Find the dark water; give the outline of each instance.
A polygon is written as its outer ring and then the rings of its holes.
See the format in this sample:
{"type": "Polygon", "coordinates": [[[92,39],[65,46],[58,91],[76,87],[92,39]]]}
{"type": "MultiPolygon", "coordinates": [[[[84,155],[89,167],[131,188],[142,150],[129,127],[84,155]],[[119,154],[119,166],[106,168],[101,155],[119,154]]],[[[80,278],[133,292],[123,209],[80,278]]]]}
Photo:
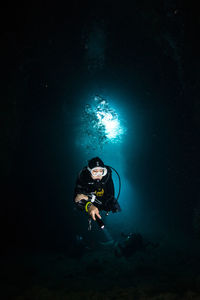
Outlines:
{"type": "MultiPolygon", "coordinates": [[[[199,149],[200,115],[199,92],[199,47],[197,43],[199,19],[197,7],[190,4],[186,7],[180,1],[135,1],[123,3],[109,2],[75,2],[64,9],[57,5],[46,4],[38,6],[34,3],[21,7],[4,8],[7,19],[3,22],[1,112],[3,121],[1,128],[2,143],[1,150],[1,267],[0,271],[3,299],[103,299],[200,299],[200,254],[199,149]],[[106,164],[115,167],[121,176],[122,187],[119,201],[123,212],[103,217],[106,225],[107,235],[93,224],[92,232],[88,232],[86,215],[74,210],[73,199],[75,181],[78,173],[91,157],[99,155],[106,164]],[[121,142],[86,148],[81,144],[81,130],[84,118],[84,110],[87,104],[92,103],[95,94],[102,96],[117,113],[126,130],[121,142]],[[142,234],[146,246],[135,251],[133,247],[126,251],[120,251],[119,244],[127,246],[125,237],[129,232],[142,234]],[[76,236],[80,236],[84,239],[79,243],[76,236]],[[107,244],[108,238],[113,241],[107,244]]],[[[118,193],[118,179],[114,173],[115,193],[118,193]]]]}

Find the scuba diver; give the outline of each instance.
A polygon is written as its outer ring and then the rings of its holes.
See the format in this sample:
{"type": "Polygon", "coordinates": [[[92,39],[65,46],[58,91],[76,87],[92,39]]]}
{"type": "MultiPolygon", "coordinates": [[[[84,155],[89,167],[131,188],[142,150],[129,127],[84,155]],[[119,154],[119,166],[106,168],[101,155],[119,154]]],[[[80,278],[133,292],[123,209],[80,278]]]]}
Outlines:
{"type": "Polygon", "coordinates": [[[118,202],[119,193],[117,199],[114,196],[114,184],[112,178],[112,167],[104,165],[103,161],[99,157],[95,157],[88,161],[88,166],[85,166],[80,172],[77,179],[75,188],[74,193],[74,201],[77,208],[81,210],[86,212],[89,216],[89,226],[91,231],[91,219],[97,222],[101,228],[104,228],[103,221],[102,223],[101,218],[100,211],[106,211],[107,215],[111,211],[114,213],[122,211],[118,202]]]}

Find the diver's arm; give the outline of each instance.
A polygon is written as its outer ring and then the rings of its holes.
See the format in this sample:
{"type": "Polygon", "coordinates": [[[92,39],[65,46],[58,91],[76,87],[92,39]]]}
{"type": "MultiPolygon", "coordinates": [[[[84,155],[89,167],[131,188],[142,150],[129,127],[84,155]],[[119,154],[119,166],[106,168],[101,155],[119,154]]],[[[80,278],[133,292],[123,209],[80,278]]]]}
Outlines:
{"type": "Polygon", "coordinates": [[[77,208],[78,208],[83,211],[85,211],[91,216],[94,221],[96,221],[96,219],[95,215],[97,215],[101,220],[101,217],[99,213],[99,209],[94,205],[89,200],[88,196],[83,194],[77,194],[74,200],[76,204],[77,208]]]}
{"type": "Polygon", "coordinates": [[[82,194],[83,195],[79,194],[76,196],[81,198],[79,199],[81,200],[75,201],[75,203],[77,208],[82,211],[86,211],[92,218],[95,222],[96,220],[96,216],[95,218],[96,214],[101,220],[101,217],[99,213],[99,209],[89,201],[88,197],[82,194]],[[82,197],[87,197],[87,199],[86,199],[82,197]]]}
{"type": "Polygon", "coordinates": [[[87,203],[88,202],[89,202],[88,196],[82,193],[77,194],[75,190],[73,200],[75,205],[78,209],[83,211],[85,210],[85,206],[87,203]]]}
{"type": "Polygon", "coordinates": [[[76,182],[76,185],[74,191],[74,195],[73,199],[76,206],[79,210],[83,211],[87,211],[87,206],[85,205],[89,205],[88,207],[89,209],[90,204],[91,203],[88,196],[87,195],[87,189],[83,182],[82,182],[79,177],[76,182]]]}
{"type": "Polygon", "coordinates": [[[77,194],[75,190],[74,197],[74,201],[75,205],[78,209],[83,211],[85,210],[85,206],[89,201],[89,200],[88,196],[82,193],[77,194]]]}
{"type": "Polygon", "coordinates": [[[91,216],[93,220],[96,220],[95,215],[96,215],[101,219],[98,208],[94,205],[92,203],[87,195],[88,193],[86,185],[85,185],[83,180],[81,180],[81,173],[80,173],[77,179],[76,184],[74,191],[74,202],[76,206],[79,210],[85,211],[91,216]]]}
{"type": "Polygon", "coordinates": [[[76,202],[80,202],[78,201],[85,199],[83,200],[88,200],[88,196],[84,194],[77,194],[75,197],[74,201],[76,202]]]}

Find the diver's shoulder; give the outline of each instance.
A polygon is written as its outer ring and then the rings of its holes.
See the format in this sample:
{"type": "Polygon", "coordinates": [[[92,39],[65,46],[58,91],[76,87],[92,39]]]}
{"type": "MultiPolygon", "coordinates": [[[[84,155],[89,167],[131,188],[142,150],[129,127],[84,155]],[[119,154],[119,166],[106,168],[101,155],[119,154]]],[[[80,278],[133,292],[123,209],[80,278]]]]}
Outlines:
{"type": "Polygon", "coordinates": [[[112,174],[112,170],[110,166],[106,165],[105,166],[107,170],[107,173],[111,175],[112,174]]]}
{"type": "Polygon", "coordinates": [[[84,167],[81,171],[80,169],[79,175],[79,179],[82,181],[84,181],[88,178],[89,172],[87,168],[88,167],[84,167]]]}

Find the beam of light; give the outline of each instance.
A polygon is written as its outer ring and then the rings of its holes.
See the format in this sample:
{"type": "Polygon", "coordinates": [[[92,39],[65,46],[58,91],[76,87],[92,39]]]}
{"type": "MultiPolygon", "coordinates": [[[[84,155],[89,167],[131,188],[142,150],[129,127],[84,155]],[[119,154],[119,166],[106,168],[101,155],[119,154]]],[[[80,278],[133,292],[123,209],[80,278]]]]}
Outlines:
{"type": "Polygon", "coordinates": [[[105,226],[103,231],[107,240],[108,241],[112,241],[113,239],[110,233],[106,227],[105,226]]]}
{"type": "Polygon", "coordinates": [[[111,106],[108,101],[100,96],[95,96],[93,99],[92,104],[87,104],[84,109],[84,113],[82,117],[81,128],[80,132],[79,143],[84,146],[89,150],[93,150],[98,148],[102,148],[102,146],[106,144],[121,143],[123,135],[126,133],[126,128],[122,125],[122,121],[120,120],[119,115],[111,106]]]}
{"type": "Polygon", "coordinates": [[[118,119],[114,117],[111,113],[101,112],[97,112],[97,116],[100,124],[102,123],[105,127],[105,133],[107,137],[107,138],[111,140],[116,138],[121,132],[120,123],[118,119]]]}

